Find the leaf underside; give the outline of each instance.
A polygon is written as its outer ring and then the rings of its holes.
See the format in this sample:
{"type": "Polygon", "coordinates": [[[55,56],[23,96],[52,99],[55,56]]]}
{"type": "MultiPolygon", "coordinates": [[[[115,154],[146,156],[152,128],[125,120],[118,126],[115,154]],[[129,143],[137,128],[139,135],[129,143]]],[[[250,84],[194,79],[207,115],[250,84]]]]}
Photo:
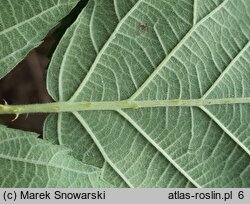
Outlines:
{"type": "MultiPolygon", "coordinates": [[[[123,100],[140,101],[155,101],[175,99],[221,99],[250,97],[250,0],[89,0],[88,4],[62,38],[52,58],[47,77],[47,89],[55,101],[119,101],[123,100]]],[[[89,111],[54,114],[49,115],[44,125],[44,136],[46,140],[73,150],[71,153],[76,159],[69,155],[67,150],[38,139],[34,134],[10,129],[0,125],[0,187],[105,187],[109,186],[120,187],[250,187],[250,105],[244,104],[192,107],[165,107],[110,111],[89,111]]],[[[0,12],[0,78],[7,74],[27,53],[39,44],[49,30],[74,7],[78,1],[60,0],[28,1],[8,0],[1,3],[0,12]]]]}
{"type": "MultiPolygon", "coordinates": [[[[246,0],[182,0],[178,1],[172,0],[90,0],[73,25],[65,33],[54,54],[48,73],[47,85],[50,95],[57,101],[118,101],[127,99],[138,100],[199,99],[250,97],[250,41],[250,1],[246,0]]],[[[45,138],[72,148],[75,157],[86,163],[103,168],[105,180],[117,187],[250,187],[250,106],[241,104],[200,107],[187,107],[149,108],[134,110],[76,112],[49,116],[44,127],[45,138]]]]}
{"type": "Polygon", "coordinates": [[[62,18],[66,16],[77,3],[80,0],[28,0],[2,0],[0,8],[0,79],[10,72],[12,68],[16,66],[29,52],[40,44],[46,35],[62,18]]]}
{"type": "Polygon", "coordinates": [[[100,179],[101,173],[100,169],[89,165],[84,164],[71,156],[69,156],[69,150],[68,150],[57,145],[52,145],[47,142],[37,138],[37,135],[27,132],[10,129],[0,125],[0,187],[4,188],[9,187],[41,187],[101,187],[108,186],[100,179]]]}

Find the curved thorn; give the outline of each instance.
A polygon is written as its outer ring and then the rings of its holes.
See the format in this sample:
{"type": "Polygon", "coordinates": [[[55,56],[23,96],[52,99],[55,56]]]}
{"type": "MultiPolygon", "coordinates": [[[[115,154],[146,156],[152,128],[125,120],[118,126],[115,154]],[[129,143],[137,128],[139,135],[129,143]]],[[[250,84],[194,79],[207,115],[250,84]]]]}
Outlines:
{"type": "Polygon", "coordinates": [[[19,116],[19,114],[15,114],[15,118],[10,121],[13,122],[17,120],[19,116]]]}
{"type": "Polygon", "coordinates": [[[7,101],[4,99],[3,98],[4,104],[4,105],[8,105],[7,101]]]}

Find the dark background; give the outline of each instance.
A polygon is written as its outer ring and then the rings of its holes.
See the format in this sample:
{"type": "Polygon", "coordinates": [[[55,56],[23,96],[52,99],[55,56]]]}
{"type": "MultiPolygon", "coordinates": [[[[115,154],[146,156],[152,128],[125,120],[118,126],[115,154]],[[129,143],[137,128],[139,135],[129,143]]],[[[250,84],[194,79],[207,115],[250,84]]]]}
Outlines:
{"type": "MultiPolygon", "coordinates": [[[[6,76],[0,80],[0,103],[4,103],[4,99],[10,104],[25,104],[44,103],[53,101],[47,92],[46,87],[46,74],[50,58],[53,52],[61,38],[63,34],[66,30],[75,20],[79,14],[85,6],[88,0],[81,0],[77,6],[72,11],[69,15],[65,18],[54,28],[50,32],[39,47],[30,52],[25,59],[21,62],[6,76]]],[[[0,123],[8,126],[9,127],[20,129],[28,131],[36,132],[42,135],[42,131],[43,123],[47,115],[48,114],[43,114],[35,113],[37,114],[21,115],[14,121],[12,121],[15,117],[15,115],[0,115],[0,123]]]]}

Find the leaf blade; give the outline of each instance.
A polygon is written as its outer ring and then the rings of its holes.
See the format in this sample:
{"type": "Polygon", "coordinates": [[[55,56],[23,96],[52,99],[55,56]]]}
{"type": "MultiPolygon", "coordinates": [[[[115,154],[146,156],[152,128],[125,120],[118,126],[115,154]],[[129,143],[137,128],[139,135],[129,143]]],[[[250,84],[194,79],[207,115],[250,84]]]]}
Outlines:
{"type": "MultiPolygon", "coordinates": [[[[242,69],[238,71],[246,88],[250,76],[247,68],[249,61],[241,56],[248,54],[248,48],[250,32],[249,27],[246,22],[250,22],[247,12],[250,8],[249,2],[242,0],[236,4],[231,0],[207,2],[196,3],[194,8],[194,1],[167,1],[146,0],[134,2],[122,21],[118,13],[114,18],[117,24],[115,30],[113,24],[110,32],[111,38],[99,36],[98,40],[103,41],[103,47],[91,62],[84,62],[77,67],[85,67],[87,71],[79,77],[74,89],[68,91],[67,82],[75,78],[65,72],[61,79],[67,98],[60,98],[67,101],[73,95],[72,101],[114,101],[126,99],[135,94],[130,100],[137,100],[142,101],[151,100],[190,99],[201,98],[232,63],[240,64],[242,69]],[[195,9],[196,13],[197,24],[193,26],[195,9]],[[203,8],[210,8],[206,12],[203,8]]],[[[210,106],[209,111],[220,116],[216,116],[225,127],[230,125],[230,131],[234,135],[233,139],[228,136],[228,132],[219,125],[215,119],[210,117],[202,109],[191,107],[151,108],[122,111],[122,115],[115,112],[105,111],[81,112],[77,113],[79,119],[78,126],[81,121],[86,132],[91,132],[102,151],[105,160],[113,166],[129,185],[135,187],[178,187],[182,186],[213,187],[238,187],[249,186],[248,181],[244,180],[250,170],[249,161],[248,147],[249,142],[248,135],[249,127],[243,126],[248,120],[247,111],[250,105],[230,105],[210,106]],[[232,121],[226,119],[234,117],[236,121],[241,118],[241,124],[235,127],[232,121]],[[237,115],[233,109],[236,107],[241,111],[237,115]]],[[[239,80],[235,82],[232,77],[225,74],[228,78],[223,80],[213,93],[213,98],[249,97],[249,91],[241,87],[239,80]],[[234,88],[240,91],[235,93],[234,88]]],[[[74,145],[75,141],[67,141],[64,134],[63,144],[74,145]]],[[[117,4],[109,8],[112,12],[117,14],[117,4]]],[[[89,23],[87,19],[83,28],[89,30],[89,23]]],[[[84,37],[87,45],[92,45],[92,41],[84,37]]],[[[98,8],[94,3],[90,1],[96,12],[98,8]]],[[[85,12],[94,13],[86,8],[85,12]]],[[[53,61],[50,72],[53,73],[53,61]]],[[[65,116],[65,121],[70,118],[65,116]]]]}
{"type": "Polygon", "coordinates": [[[55,0],[46,0],[42,2],[36,0],[34,1],[23,1],[9,0],[3,2],[0,11],[0,42],[1,46],[0,57],[0,79],[10,72],[13,67],[17,65],[31,50],[38,46],[49,31],[52,28],[65,16],[69,13],[72,8],[77,4],[78,0],[71,1],[65,0],[53,1],[55,0]]]}
{"type": "Polygon", "coordinates": [[[97,187],[103,184],[99,181],[100,169],[92,166],[81,163],[69,156],[69,150],[58,146],[52,145],[37,138],[35,134],[7,128],[3,126],[0,126],[0,144],[1,148],[0,159],[1,160],[0,173],[1,187],[79,187],[97,187]]]}

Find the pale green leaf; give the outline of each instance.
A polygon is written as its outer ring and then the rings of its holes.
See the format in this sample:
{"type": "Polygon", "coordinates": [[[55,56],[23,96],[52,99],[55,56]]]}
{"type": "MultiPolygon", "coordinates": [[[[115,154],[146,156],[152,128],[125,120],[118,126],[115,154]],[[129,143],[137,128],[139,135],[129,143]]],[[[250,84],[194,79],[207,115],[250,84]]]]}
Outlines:
{"type": "Polygon", "coordinates": [[[35,134],[7,128],[0,125],[0,186],[3,187],[54,187],[99,187],[110,186],[100,179],[101,173],[100,169],[93,166],[87,165],[75,159],[69,155],[69,150],[49,143],[38,138],[35,134]]]}
{"type": "Polygon", "coordinates": [[[77,3],[80,0],[1,0],[0,13],[0,79],[10,72],[12,68],[18,64],[32,49],[38,46],[49,31],[65,16],[66,16],[77,3]]]}
{"type": "MultiPolygon", "coordinates": [[[[250,97],[250,0],[244,0],[133,0],[90,0],[89,3],[63,37],[52,59],[48,74],[48,91],[56,101],[118,101],[123,100],[140,101],[178,99],[218,99],[250,97]]],[[[73,148],[75,157],[86,163],[104,168],[102,178],[116,186],[145,187],[250,187],[250,106],[246,104],[236,104],[234,105],[218,105],[202,107],[167,107],[109,111],[89,111],[52,115],[47,119],[44,130],[46,138],[73,148]]]]}

